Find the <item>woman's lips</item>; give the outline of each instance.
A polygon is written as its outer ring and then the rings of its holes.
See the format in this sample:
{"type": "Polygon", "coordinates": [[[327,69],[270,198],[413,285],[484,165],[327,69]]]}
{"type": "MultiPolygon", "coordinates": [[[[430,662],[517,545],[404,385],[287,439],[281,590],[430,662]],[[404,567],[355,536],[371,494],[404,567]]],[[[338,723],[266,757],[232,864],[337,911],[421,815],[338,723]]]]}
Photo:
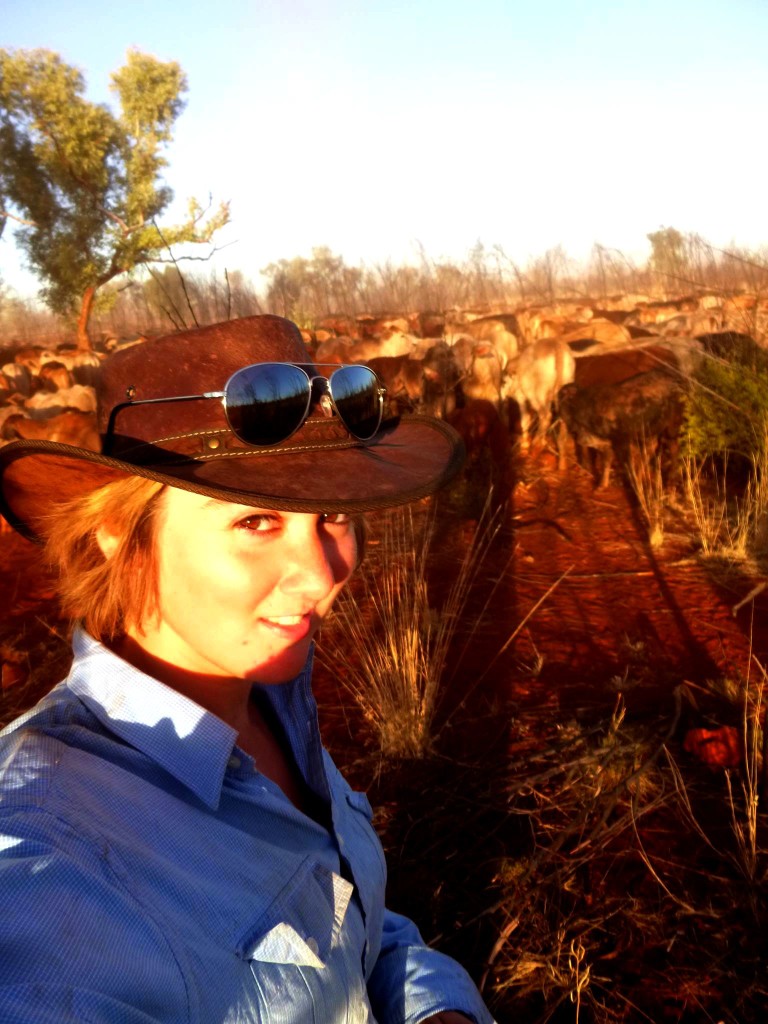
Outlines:
{"type": "Polygon", "coordinates": [[[300,615],[291,615],[264,617],[260,620],[266,627],[286,640],[293,642],[297,642],[305,638],[311,628],[312,618],[311,612],[300,615]]]}

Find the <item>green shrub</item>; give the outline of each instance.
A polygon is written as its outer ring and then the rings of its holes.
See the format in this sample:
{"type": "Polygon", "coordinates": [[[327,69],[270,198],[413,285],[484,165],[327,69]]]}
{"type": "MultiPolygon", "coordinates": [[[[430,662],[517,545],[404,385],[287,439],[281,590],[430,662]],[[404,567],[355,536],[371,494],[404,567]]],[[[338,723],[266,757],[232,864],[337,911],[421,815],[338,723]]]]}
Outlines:
{"type": "Polygon", "coordinates": [[[753,369],[740,363],[707,359],[696,374],[688,399],[684,425],[684,432],[691,455],[697,459],[735,456],[751,464],[761,456],[765,441],[765,425],[768,421],[768,368],[753,369]]]}

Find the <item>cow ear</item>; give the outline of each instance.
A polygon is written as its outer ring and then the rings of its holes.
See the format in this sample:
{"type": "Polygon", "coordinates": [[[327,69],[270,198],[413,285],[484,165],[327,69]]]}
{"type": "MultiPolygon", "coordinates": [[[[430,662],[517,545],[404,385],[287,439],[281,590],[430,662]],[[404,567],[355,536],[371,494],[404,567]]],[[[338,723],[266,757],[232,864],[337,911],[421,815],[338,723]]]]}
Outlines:
{"type": "Polygon", "coordinates": [[[113,532],[106,526],[101,526],[96,533],[96,540],[106,560],[111,559],[118,547],[120,542],[119,536],[113,532]]]}

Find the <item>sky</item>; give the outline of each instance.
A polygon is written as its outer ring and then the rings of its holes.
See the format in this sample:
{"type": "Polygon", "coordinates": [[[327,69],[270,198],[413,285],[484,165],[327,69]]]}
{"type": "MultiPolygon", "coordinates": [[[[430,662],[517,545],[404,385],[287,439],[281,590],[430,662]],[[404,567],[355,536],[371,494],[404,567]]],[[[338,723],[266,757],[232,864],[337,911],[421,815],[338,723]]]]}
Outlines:
{"type": "MultiPolygon", "coordinates": [[[[165,178],[177,197],[164,222],[182,217],[188,197],[231,201],[232,223],[220,234],[216,268],[240,269],[257,283],[260,270],[278,259],[310,255],[313,247],[326,246],[350,264],[415,261],[421,249],[432,259],[463,260],[478,241],[522,262],[560,244],[573,259],[585,259],[594,242],[644,260],[648,233],[666,225],[697,233],[716,246],[768,244],[768,206],[765,200],[768,147],[768,4],[763,0],[303,0],[158,0],[118,5],[90,0],[1,0],[0,48],[47,48],[83,71],[91,100],[113,103],[108,81],[131,47],[180,63],[188,78],[187,106],[177,122],[165,178]]],[[[9,230],[0,239],[0,279],[23,294],[34,294],[36,281],[23,271],[9,230]]]]}

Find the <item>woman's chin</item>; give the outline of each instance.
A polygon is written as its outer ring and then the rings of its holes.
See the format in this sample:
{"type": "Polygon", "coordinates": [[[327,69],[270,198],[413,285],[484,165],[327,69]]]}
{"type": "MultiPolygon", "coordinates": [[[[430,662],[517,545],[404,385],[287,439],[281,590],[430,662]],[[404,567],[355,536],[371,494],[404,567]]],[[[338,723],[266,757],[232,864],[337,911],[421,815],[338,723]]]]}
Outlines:
{"type": "Polygon", "coordinates": [[[288,682],[301,673],[307,661],[311,641],[308,636],[303,642],[293,645],[289,649],[281,652],[259,665],[248,668],[243,674],[243,678],[255,683],[269,684],[278,684],[288,682]]]}

